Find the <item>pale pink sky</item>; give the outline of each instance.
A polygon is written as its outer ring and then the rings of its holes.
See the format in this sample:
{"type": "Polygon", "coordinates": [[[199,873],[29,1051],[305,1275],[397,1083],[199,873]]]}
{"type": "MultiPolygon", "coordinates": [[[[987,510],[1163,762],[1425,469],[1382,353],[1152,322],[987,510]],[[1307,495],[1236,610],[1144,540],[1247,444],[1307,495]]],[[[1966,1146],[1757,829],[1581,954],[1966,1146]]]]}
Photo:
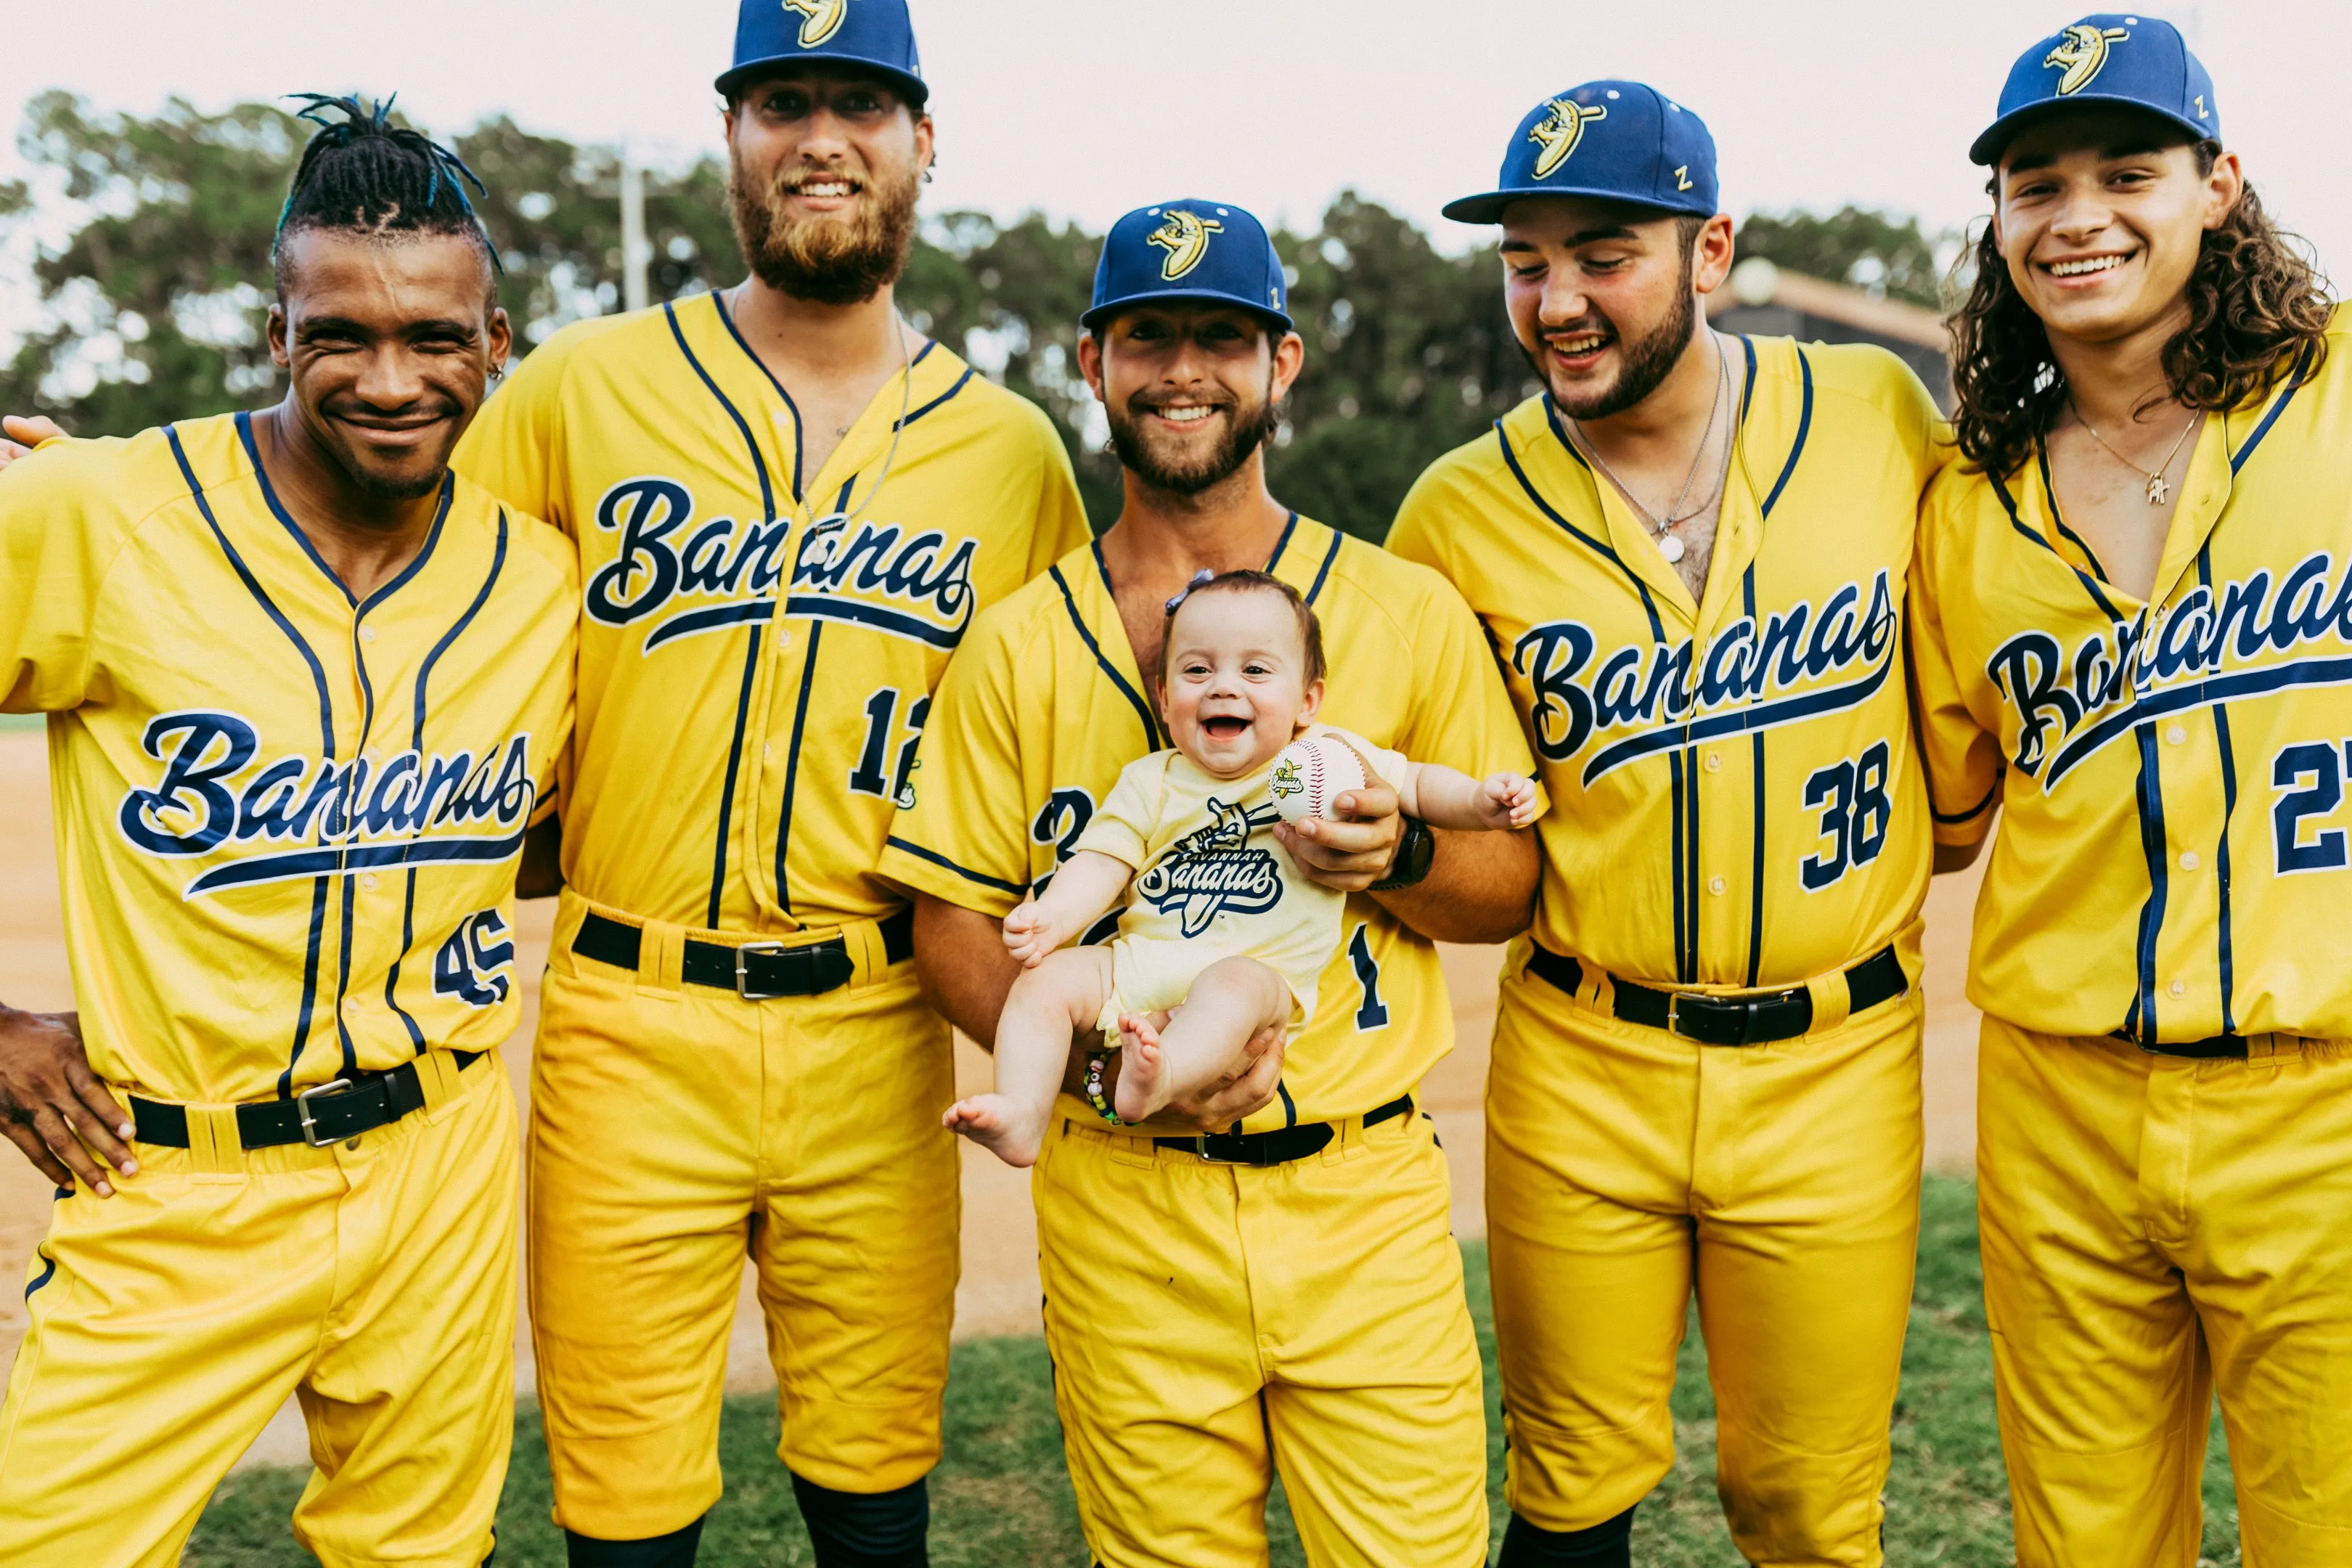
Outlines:
{"type": "MultiPolygon", "coordinates": [[[[926,202],[1012,215],[1032,206],[1100,226],[1125,208],[1177,195],[1211,195],[1304,223],[1349,184],[1413,216],[1455,250],[1488,233],[1444,223],[1437,207],[1488,181],[1517,116],[1543,95],[1600,75],[1646,79],[1705,115],[1720,147],[1724,202],[1730,212],[1859,201],[1957,226],[1983,210],[1981,175],[1964,158],[2014,54],[2075,15],[2045,0],[1973,0],[1967,4],[1612,0],[912,0],[941,134],[942,174],[926,202]]],[[[724,63],[735,10],[726,0],[79,0],[39,9],[36,26],[8,25],[0,52],[0,114],[13,132],[30,93],[62,85],[109,107],[150,111],[174,92],[207,108],[299,89],[392,90],[429,127],[453,131],[494,110],[573,139],[631,139],[655,159],[685,157],[719,145],[710,79],[724,63]]],[[[2276,213],[2308,237],[2352,288],[2352,167],[2342,152],[2343,64],[2352,58],[2352,7],[2335,0],[2205,0],[2158,12],[2180,25],[2214,75],[2225,130],[2276,213]]],[[[23,259],[0,253],[0,335],[24,323],[23,259]]],[[[0,178],[23,171],[10,135],[0,151],[0,178]]]]}

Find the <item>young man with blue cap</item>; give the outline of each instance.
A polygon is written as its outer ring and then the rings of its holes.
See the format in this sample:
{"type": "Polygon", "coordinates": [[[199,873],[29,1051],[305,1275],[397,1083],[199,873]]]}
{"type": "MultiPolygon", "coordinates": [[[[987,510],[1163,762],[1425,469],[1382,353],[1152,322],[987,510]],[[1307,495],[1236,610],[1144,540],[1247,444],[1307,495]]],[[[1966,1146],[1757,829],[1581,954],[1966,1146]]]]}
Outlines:
{"type": "Polygon", "coordinates": [[[1713,142],[1696,113],[1641,82],[1601,79],[1538,103],[1514,132],[1496,189],[1449,205],[1448,216],[1500,225],[1507,312],[1545,389],[1426,472],[1404,502],[1389,546],[1454,581],[1486,625],[1552,800],[1534,930],[1507,959],[1487,1101],[1487,1212],[1513,1512],[1502,1563],[1628,1564],[1633,1511],[1674,1462],[1669,1390],[1695,1291],[1717,1401],[1718,1487],[1736,1543],[1759,1568],[1880,1563],[1881,1489],[1911,1287],[1921,1157],[1919,947],[1931,842],[1909,719],[1899,629],[1918,501],[1945,456],[1935,405],[1902,363],[1879,349],[1726,337],[1704,327],[1700,302],[1730,271],[1733,228],[1718,209],[1713,142]]]}
{"type": "MultiPolygon", "coordinates": [[[[1046,1324],[1067,1458],[1088,1545],[1106,1568],[1255,1568],[1265,1562],[1265,1499],[1279,1473],[1311,1563],[1445,1568],[1484,1564],[1487,1540],[1481,1378],[1449,1217],[1447,1167],[1412,1092],[1452,1042],[1451,1016],[1433,940],[1499,942],[1524,926],[1537,867],[1529,833],[1444,835],[1400,817],[1393,790],[1371,786],[1341,816],[1286,828],[1286,849],[1315,879],[1348,891],[1341,951],[1318,985],[1318,1009],[1285,1057],[1276,1030],[1206,1102],[1130,1127],[1109,1112],[1118,1058],[1091,1040],[1077,1051],[1034,1174],[1046,1324]]],[[[1441,578],[1293,512],[1267,491],[1263,455],[1305,352],[1288,314],[1284,267],[1258,220],[1231,203],[1186,199],[1132,211],[1108,236],[1078,354],[1125,469],[1124,507],[1113,528],[978,619],[940,688],[882,870],[916,891],[918,963],[950,1017],[986,1043],[1018,970],[1000,922],[1066,858],[1127,764],[1169,743],[1156,698],[1169,602],[1202,572],[1266,570],[1296,589],[1320,618],[1328,668],[1323,717],[1376,743],[1477,773],[1528,767],[1528,754],[1476,620],[1441,578]]]]}
{"type": "Polygon", "coordinates": [[[1986,1297],[2019,1562],[2025,1568],[2190,1568],[2201,1559],[2200,1474],[2218,1388],[2247,1563],[2297,1568],[2352,1562],[2352,977],[2341,932],[2352,877],[2344,782],[2352,760],[2352,401],[2340,316],[2223,147],[2213,84],[2173,26],[2150,16],[2086,16],[2022,53],[1971,156],[1993,170],[1994,216],[1978,247],[1973,291],[1955,321],[1958,441],[1968,461],[1937,482],[1923,518],[1911,623],[1922,738],[1939,840],[1963,855],[1994,841],[1976,920],[1968,994],[1982,1010],[1978,1166],[1986,1297]]]}
{"type": "Polygon", "coordinates": [[[958,1255],[958,1152],[938,1115],[954,1095],[949,1027],[919,997],[905,896],[874,871],[938,677],[975,615],[1087,537],[1065,450],[1048,419],[905,324],[892,301],[934,132],[904,0],[744,0],[725,94],[733,219],[751,275],[736,288],[572,327],[530,355],[457,452],[460,471],[566,529],[582,558],[581,722],[554,840],[538,844],[542,892],[562,888],[535,1054],[529,1160],[530,1305],[556,1509],[574,1564],[685,1565],[721,1486],[715,1445],[730,1331],[746,1258],[755,1266],[782,1405],[781,1450],[822,1568],[923,1563],[927,1473],[936,1462],[958,1255]]]}

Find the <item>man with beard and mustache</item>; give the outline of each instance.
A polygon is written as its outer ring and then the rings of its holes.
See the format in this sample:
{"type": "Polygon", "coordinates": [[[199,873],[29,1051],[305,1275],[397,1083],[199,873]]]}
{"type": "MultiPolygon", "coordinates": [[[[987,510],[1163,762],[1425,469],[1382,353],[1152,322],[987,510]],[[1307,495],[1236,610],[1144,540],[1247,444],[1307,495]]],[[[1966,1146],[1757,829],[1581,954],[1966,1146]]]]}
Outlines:
{"type": "Polygon", "coordinates": [[[752,275],[735,288],[569,328],[529,357],[457,453],[462,473],[552,520],[577,541],[583,588],[578,729],[556,827],[533,841],[526,890],[562,892],[535,1053],[529,1163],[530,1305],[556,1509],[574,1564],[688,1564],[721,1483],[715,1448],[730,1325],[746,1258],[754,1265],[781,1394],[782,1460],[825,1568],[924,1562],[927,1474],[937,1460],[959,1245],[958,1152],[938,1116],[954,1097],[950,1028],[919,994],[905,895],[875,875],[894,800],[906,794],[933,685],[979,606],[1005,595],[1087,535],[1065,450],[1047,418],[907,325],[893,302],[934,133],[903,0],[799,9],[744,0],[725,94],[733,220],[752,275]]]}
{"type": "Polygon", "coordinates": [[[1403,505],[1389,547],[1448,576],[1486,623],[1552,799],[1534,929],[1507,962],[1487,1101],[1487,1211],[1513,1509],[1502,1563],[1627,1564],[1633,1510],[1672,1465],[1675,1360],[1695,1290],[1717,1404],[1718,1490],[1745,1559],[1760,1565],[1878,1563],[1882,1484],[1912,1277],[1921,1158],[1919,948],[1931,850],[1898,632],[1919,501],[1947,455],[1934,404],[1904,365],[1878,349],[1726,337],[1701,326],[1700,301],[1732,267],[1732,224],[1717,211],[1713,142],[1696,115],[1643,84],[1608,79],[1548,99],[1517,125],[1496,190],[1449,205],[1447,216],[1501,225],[1507,316],[1545,390],[1427,471],[1403,505]]]}
{"type": "MultiPolygon", "coordinates": [[[[1530,832],[1444,835],[1399,817],[1394,792],[1377,785],[1340,796],[1341,818],[1276,830],[1308,876],[1348,892],[1342,948],[1286,1060],[1276,1031],[1233,1064],[1234,1082],[1184,1114],[1129,1128],[1109,1112],[1118,1059],[1092,1039],[1079,1047],[1034,1177],[1048,1333],[1068,1462],[1088,1545],[1106,1568],[1265,1563],[1264,1502],[1278,1471],[1312,1562],[1483,1565],[1487,1535],[1480,1371],[1449,1221],[1447,1166],[1412,1094],[1454,1040],[1433,939],[1498,942],[1526,924],[1538,859],[1530,832]]],[[[1305,351],[1286,312],[1283,265],[1255,217],[1231,204],[1180,200],[1129,213],[1108,236],[1078,355],[1124,466],[1124,509],[1111,530],[979,618],[941,683],[882,872],[915,890],[918,965],[944,1013],[986,1044],[1016,974],[998,924],[1068,854],[1125,764],[1169,743],[1154,700],[1168,602],[1200,574],[1263,568],[1297,588],[1320,618],[1328,658],[1325,716],[1380,745],[1481,774],[1528,766],[1528,753],[1475,618],[1438,575],[1297,515],[1267,491],[1263,454],[1305,351]]]]}

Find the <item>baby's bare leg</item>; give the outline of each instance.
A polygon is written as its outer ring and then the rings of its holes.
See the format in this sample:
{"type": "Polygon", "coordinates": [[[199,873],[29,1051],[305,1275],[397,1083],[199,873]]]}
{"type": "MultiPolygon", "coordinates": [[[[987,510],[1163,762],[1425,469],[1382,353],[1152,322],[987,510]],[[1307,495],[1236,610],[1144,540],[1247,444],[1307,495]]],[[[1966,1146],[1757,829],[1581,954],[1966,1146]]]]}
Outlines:
{"type": "Polygon", "coordinates": [[[1193,982],[1181,1006],[1163,1029],[1153,1028],[1148,1019],[1132,1016],[1122,1020],[1123,1058],[1116,1090],[1116,1107],[1122,1119],[1136,1122],[1217,1080],[1260,1029],[1288,1022],[1295,1004],[1290,987],[1278,973],[1254,959],[1235,956],[1210,964],[1193,982]]]}
{"type": "Polygon", "coordinates": [[[943,1125],[988,1146],[1010,1165],[1029,1167],[1037,1160],[1075,1033],[1094,1027],[1111,988],[1113,962],[1108,946],[1058,951],[1014,980],[999,1023],[994,1054],[995,1091],[958,1100],[943,1116],[943,1125]]]}

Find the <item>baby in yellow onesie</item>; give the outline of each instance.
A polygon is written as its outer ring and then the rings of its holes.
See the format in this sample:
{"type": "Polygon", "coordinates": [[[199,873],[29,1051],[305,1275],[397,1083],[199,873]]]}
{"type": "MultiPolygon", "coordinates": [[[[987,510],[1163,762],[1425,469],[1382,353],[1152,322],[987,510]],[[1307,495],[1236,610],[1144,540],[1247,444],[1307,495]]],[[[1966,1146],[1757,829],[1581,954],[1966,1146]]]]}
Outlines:
{"type": "Polygon", "coordinates": [[[1005,919],[1004,940],[1026,969],[1012,988],[997,1029],[995,1092],[959,1100],[943,1121],[1018,1166],[1036,1161],[1075,1034],[1097,1027],[1124,1051],[1114,1101],[1120,1121],[1137,1122],[1216,1079],[1261,1029],[1301,1026],[1314,1011],[1317,983],[1339,943],[1345,895],[1306,878],[1272,835],[1278,816],[1268,778],[1278,752],[1301,736],[1328,736],[1353,750],[1370,779],[1392,786],[1404,814],[1452,830],[1500,830],[1524,826],[1535,816],[1535,784],[1514,773],[1477,780],[1439,764],[1419,763],[1313,721],[1323,697],[1322,640],[1312,611],[1288,585],[1262,572],[1233,572],[1204,581],[1171,603],[1158,687],[1172,746],[1129,764],[1044,892],[1005,919]],[[1129,898],[1108,945],[1059,950],[1126,895],[1129,898]]]}

